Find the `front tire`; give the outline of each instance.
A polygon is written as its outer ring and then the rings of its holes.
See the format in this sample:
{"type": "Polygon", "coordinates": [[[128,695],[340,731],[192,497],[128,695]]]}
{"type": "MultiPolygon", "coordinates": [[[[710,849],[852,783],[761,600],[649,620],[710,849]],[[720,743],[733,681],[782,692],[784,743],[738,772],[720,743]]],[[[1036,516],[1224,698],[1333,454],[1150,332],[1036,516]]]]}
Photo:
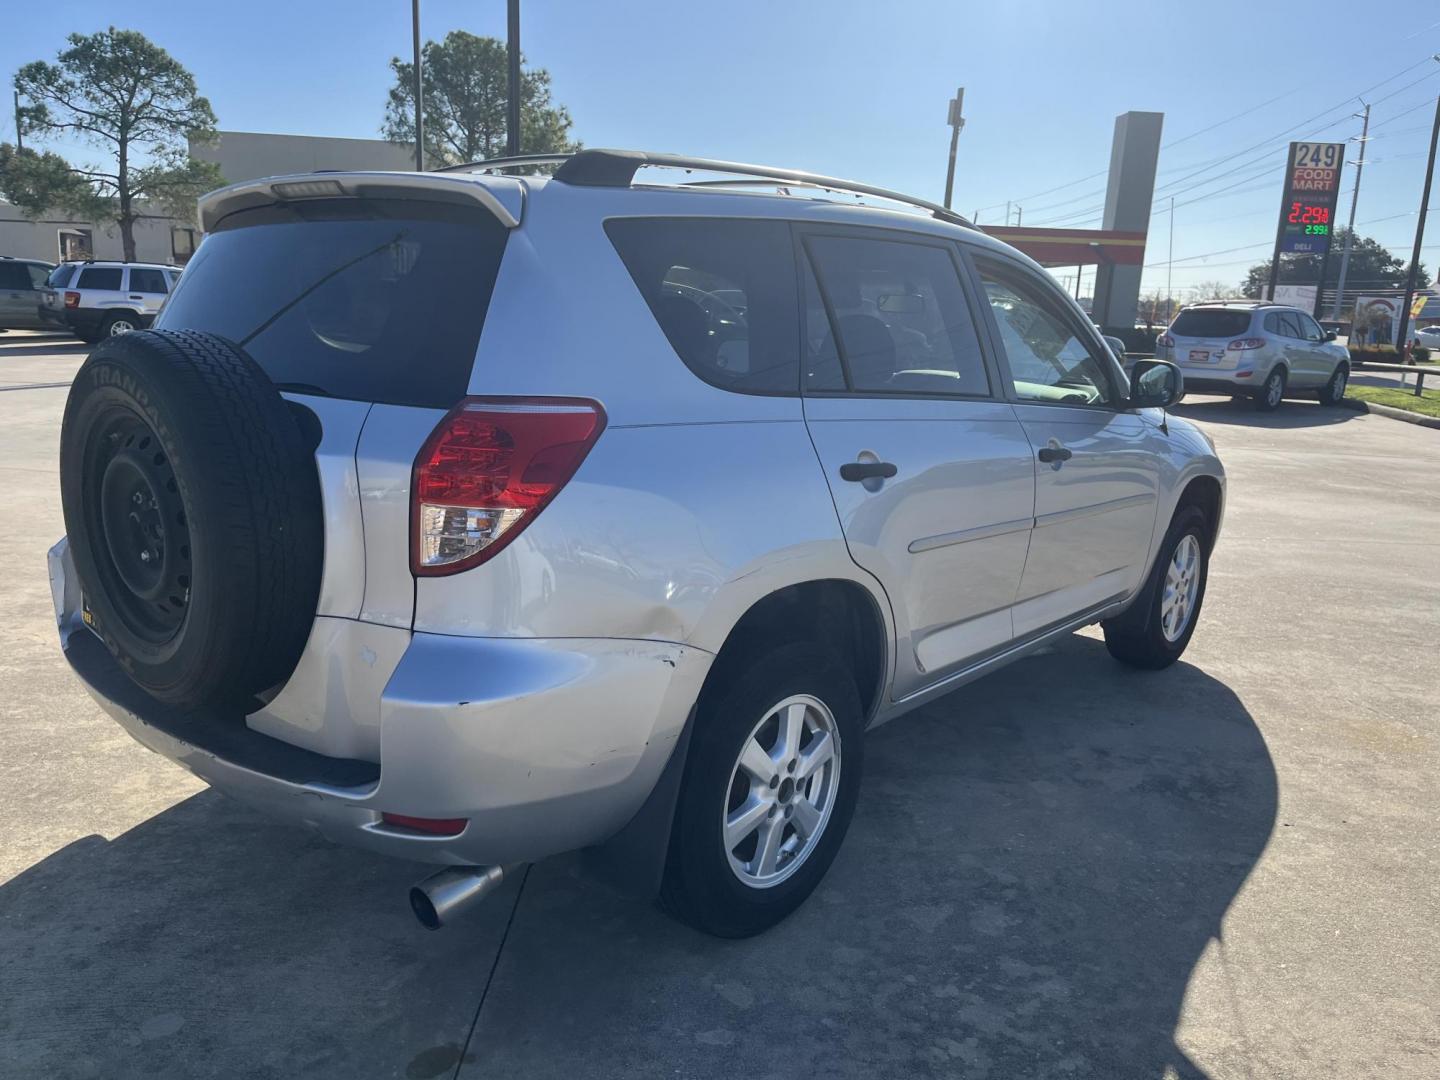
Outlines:
{"type": "Polygon", "coordinates": [[[1275,367],[1271,372],[1254,398],[1255,409],[1262,412],[1274,412],[1280,405],[1284,396],[1287,380],[1285,368],[1275,367]]]}
{"type": "Polygon", "coordinates": [[[1337,406],[1343,401],[1348,381],[1349,368],[1347,364],[1342,363],[1337,366],[1331,378],[1321,390],[1319,396],[1320,403],[1324,406],[1337,406]]]}
{"type": "Polygon", "coordinates": [[[793,643],[761,653],[702,694],[674,820],[661,896],[662,905],[678,918],[707,933],[729,938],[750,937],[782,921],[814,891],[837,853],[853,815],[863,764],[863,715],[852,677],[832,650],[810,643],[793,643]]]}
{"type": "Polygon", "coordinates": [[[1113,657],[1127,665],[1156,671],[1172,664],[1184,653],[1198,621],[1208,577],[1208,522],[1203,512],[1192,505],[1175,514],[1147,583],[1131,609],[1118,618],[1103,623],[1106,646],[1113,657]]]}

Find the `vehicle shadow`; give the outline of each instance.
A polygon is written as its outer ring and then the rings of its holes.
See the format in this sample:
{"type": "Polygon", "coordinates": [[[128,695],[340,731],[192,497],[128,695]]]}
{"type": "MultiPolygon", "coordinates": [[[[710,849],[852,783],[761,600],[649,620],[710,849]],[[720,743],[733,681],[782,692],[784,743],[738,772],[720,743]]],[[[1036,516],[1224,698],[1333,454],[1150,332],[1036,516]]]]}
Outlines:
{"type": "Polygon", "coordinates": [[[9,344],[0,337],[0,361],[33,357],[86,356],[94,346],[66,339],[49,344],[9,344]]]}
{"type": "Polygon", "coordinates": [[[1259,412],[1249,400],[1237,401],[1227,397],[1188,396],[1170,410],[1174,415],[1211,423],[1274,429],[1288,429],[1331,426],[1352,421],[1361,413],[1343,406],[1331,407],[1322,406],[1315,400],[1287,398],[1276,411],[1259,412]]]}
{"type": "Polygon", "coordinates": [[[421,871],[270,824],[213,792],[199,794],[109,841],[78,840],[0,887],[0,1074],[23,1076],[444,1076],[568,1077],[655,1076],[990,1076],[1203,1077],[1173,1038],[1190,975],[1267,842],[1276,815],[1276,776],[1264,741],[1245,707],[1227,687],[1188,664],[1144,674],[1111,663],[1097,640],[1079,635],[871,734],[861,804],[846,845],[818,893],[782,926],[748,942],[711,940],[582,875],[573,857],[539,864],[471,919],[429,935],[404,910],[404,890],[421,871]]]}
{"type": "Polygon", "coordinates": [[[461,1076],[696,1075],[906,1077],[923,1076],[1190,1078],[1206,1075],[1177,1047],[1174,1036],[1190,975],[1203,951],[1221,937],[1224,914],[1266,845],[1276,818],[1277,779],[1267,746],[1244,705],[1226,686],[1186,663],[1156,674],[1123,669],[1094,638],[1077,636],[871,734],[860,808],[845,846],[819,892],[785,924],[751,941],[723,942],[700,937],[647,909],[628,905],[559,862],[535,867],[469,1050],[476,1060],[461,1076]]]}

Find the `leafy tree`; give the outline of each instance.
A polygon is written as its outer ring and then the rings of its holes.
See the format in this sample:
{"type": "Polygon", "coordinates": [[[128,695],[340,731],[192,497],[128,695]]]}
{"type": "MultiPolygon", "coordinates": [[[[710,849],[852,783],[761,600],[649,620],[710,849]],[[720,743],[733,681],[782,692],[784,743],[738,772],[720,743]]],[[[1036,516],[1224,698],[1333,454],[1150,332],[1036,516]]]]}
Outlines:
{"type": "Polygon", "coordinates": [[[139,32],[112,28],[90,35],[72,34],[54,64],[36,60],[19,69],[14,83],[21,96],[20,123],[24,133],[55,138],[76,138],[106,150],[108,160],[101,165],[79,167],[54,152],[0,146],[0,193],[31,217],[56,208],[119,226],[125,259],[135,259],[134,227],[145,204],[155,204],[169,216],[192,217],[195,197],[223,182],[216,166],[189,157],[187,139],[202,141],[215,137],[215,117],[207,99],[198,95],[194,76],[181,64],[139,32]]]}
{"type": "MultiPolygon", "coordinates": [[[[1405,288],[1409,263],[1394,255],[1374,239],[1355,235],[1347,275],[1346,288],[1363,290],[1405,288]]],[[[1320,277],[1321,258],[1318,254],[1282,256],[1277,283],[1314,285],[1320,277]]],[[[1272,260],[1268,259],[1251,267],[1241,287],[1245,297],[1261,298],[1268,286],[1272,260]]],[[[1324,283],[1327,290],[1337,287],[1345,239],[1350,230],[1342,227],[1336,230],[1332,242],[1331,256],[1324,283]]],[[[1431,280],[1422,262],[1417,277],[1417,288],[1428,288],[1431,280]]]]}
{"type": "MultiPolygon", "coordinates": [[[[505,44],[501,40],[456,30],[448,33],[443,42],[426,41],[422,51],[423,110],[426,164],[430,167],[474,161],[504,155],[507,142],[508,67],[505,44]]],[[[567,153],[580,147],[568,137],[573,123],[565,107],[552,104],[549,73],[542,69],[525,70],[522,57],[521,94],[521,153],[567,153]]],[[[389,140],[414,145],[414,65],[397,57],[390,62],[397,81],[390,90],[381,132],[389,140]]]]}

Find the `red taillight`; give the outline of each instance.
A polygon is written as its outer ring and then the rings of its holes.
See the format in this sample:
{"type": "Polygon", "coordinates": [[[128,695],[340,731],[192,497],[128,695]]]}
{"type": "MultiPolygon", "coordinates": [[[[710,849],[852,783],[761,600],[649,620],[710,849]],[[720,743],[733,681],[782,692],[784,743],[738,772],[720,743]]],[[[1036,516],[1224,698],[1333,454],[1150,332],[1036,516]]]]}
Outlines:
{"type": "Polygon", "coordinates": [[[572,477],[605,427],[605,413],[597,402],[580,399],[496,399],[468,398],[450,412],[429,437],[417,457],[412,480],[412,571],[419,576],[453,574],[485,561],[517,536],[572,477]]]}
{"type": "Polygon", "coordinates": [[[66,291],[64,295],[64,307],[73,309],[78,307],[80,299],[80,293],[75,291],[66,291]]]}
{"type": "Polygon", "coordinates": [[[1168,348],[1173,347],[1175,343],[1173,338],[1167,333],[1159,335],[1155,344],[1159,347],[1168,348]]]}
{"type": "Polygon", "coordinates": [[[468,819],[432,819],[384,812],[381,816],[384,824],[400,827],[437,836],[454,836],[462,832],[468,823],[468,819]]]}
{"type": "Polygon", "coordinates": [[[1244,351],[1262,348],[1267,344],[1265,338],[1244,338],[1231,341],[1227,347],[1230,351],[1244,351]]]}

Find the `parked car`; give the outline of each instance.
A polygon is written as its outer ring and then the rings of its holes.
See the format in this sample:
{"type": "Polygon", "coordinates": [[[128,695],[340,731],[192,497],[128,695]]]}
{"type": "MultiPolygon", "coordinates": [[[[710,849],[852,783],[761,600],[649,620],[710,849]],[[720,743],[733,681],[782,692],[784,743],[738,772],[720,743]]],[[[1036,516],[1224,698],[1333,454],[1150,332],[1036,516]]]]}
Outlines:
{"type": "Polygon", "coordinates": [[[1420,346],[1432,350],[1440,350],[1440,325],[1430,325],[1415,331],[1413,336],[1420,346]]]}
{"type": "Polygon", "coordinates": [[[95,343],[105,337],[149,327],[180,275],[179,268],[160,264],[87,261],[62,263],[53,270],[41,294],[42,316],[48,325],[69,330],[86,342],[95,343]]]}
{"type": "Polygon", "coordinates": [[[1112,655],[1128,665],[1161,669],[1181,656],[1196,626],[1224,501],[1224,473],[1208,438],[1162,410],[1180,389],[1173,364],[1139,360],[1130,384],[1078,305],[1035,263],[939,206],[891,194],[889,207],[631,181],[639,168],[709,170],[881,196],[879,189],[782,170],[628,152],[589,150],[544,161],[554,176],[329,173],[245,182],[200,200],[207,237],[152,331],[107,339],[79,370],[65,410],[60,463],[67,536],[49,554],[63,652],[102,707],[139,741],[242,800],[345,842],[446,867],[410,894],[420,920],[433,927],[485,894],[515,864],[578,848],[695,926],[723,936],[751,935],[782,919],[816,887],[846,835],[864,771],[864,732],[1097,621],[1112,655]]]}
{"type": "Polygon", "coordinates": [[[1183,372],[1186,390],[1250,398],[1261,411],[1271,411],[1279,407],[1284,397],[1297,391],[1317,393],[1322,404],[1333,406],[1343,400],[1350,370],[1348,350],[1335,342],[1336,333],[1324,331],[1311,315],[1297,308],[1260,302],[1226,302],[1192,305],[1181,310],[1165,333],[1157,341],[1157,357],[1174,361],[1183,372]]]}
{"type": "Polygon", "coordinates": [[[0,331],[11,329],[42,329],[45,325],[40,315],[41,289],[54,265],[42,261],[0,256],[0,331]]]}

